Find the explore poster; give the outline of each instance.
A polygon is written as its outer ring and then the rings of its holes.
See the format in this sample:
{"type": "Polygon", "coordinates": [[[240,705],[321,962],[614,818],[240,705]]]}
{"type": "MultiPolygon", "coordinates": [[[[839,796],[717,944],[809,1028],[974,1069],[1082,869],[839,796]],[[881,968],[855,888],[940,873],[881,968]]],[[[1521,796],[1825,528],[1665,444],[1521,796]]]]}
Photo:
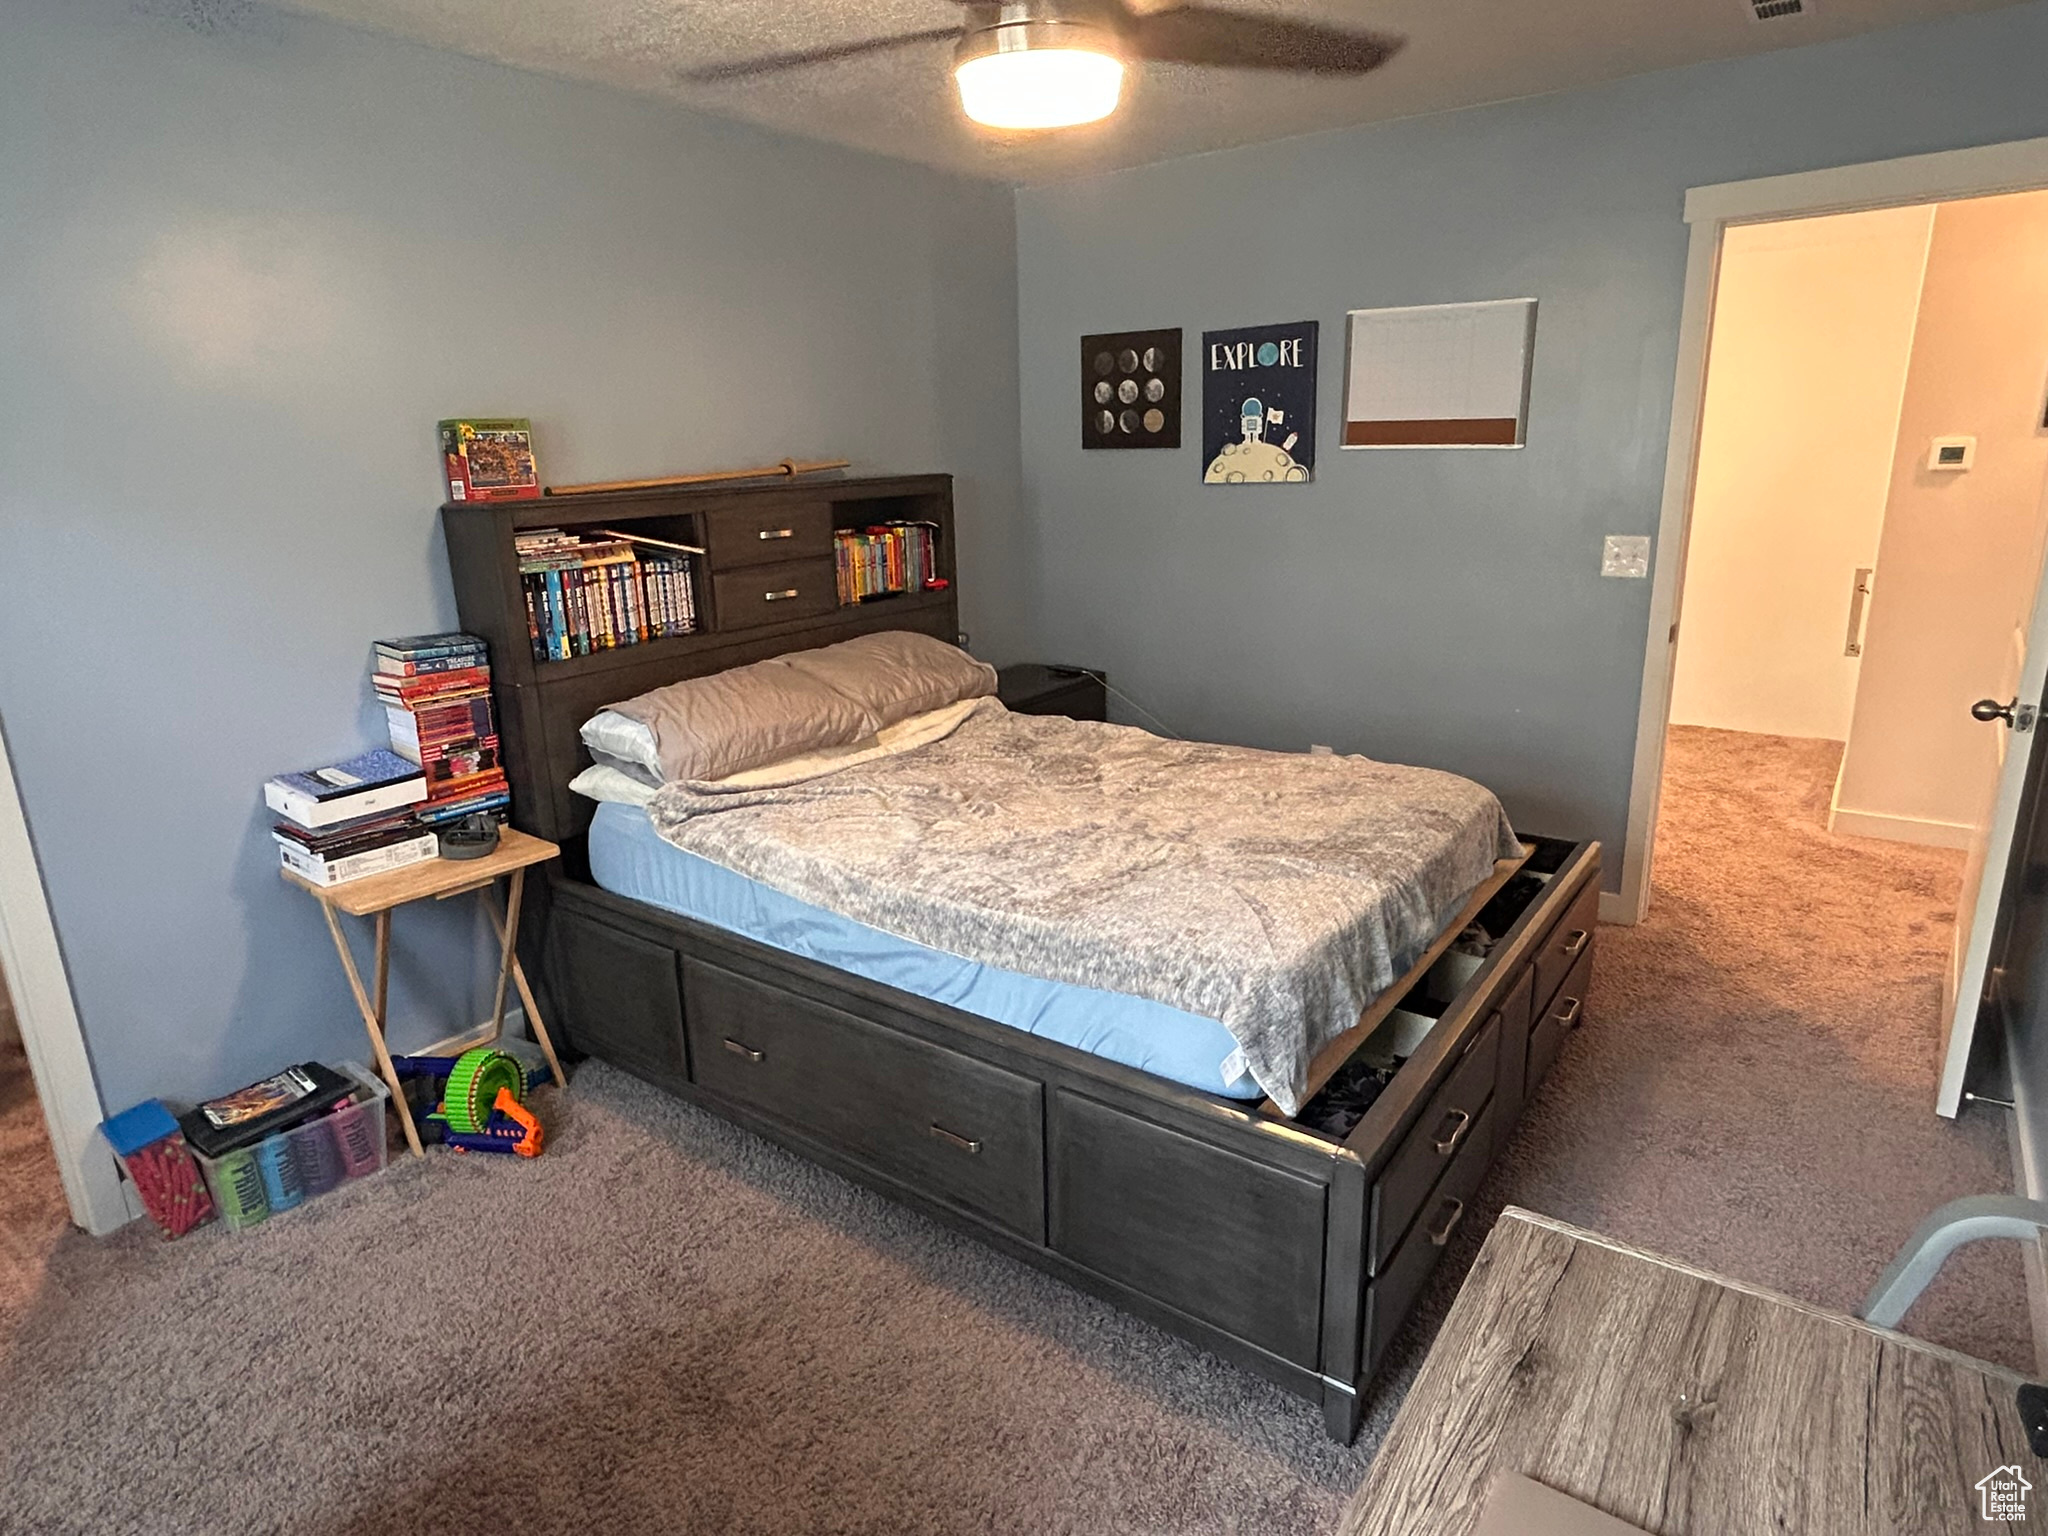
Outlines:
{"type": "Polygon", "coordinates": [[[1315,449],[1317,321],[1204,333],[1202,346],[1204,483],[1212,484],[1251,483],[1304,483],[1313,479],[1315,449]]]}

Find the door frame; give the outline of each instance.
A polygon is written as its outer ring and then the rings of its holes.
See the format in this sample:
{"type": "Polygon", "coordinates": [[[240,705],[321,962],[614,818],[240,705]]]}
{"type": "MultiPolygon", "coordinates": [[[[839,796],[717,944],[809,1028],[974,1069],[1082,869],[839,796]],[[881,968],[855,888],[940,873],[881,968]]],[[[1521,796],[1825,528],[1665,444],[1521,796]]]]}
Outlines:
{"type": "Polygon", "coordinates": [[[96,1237],[115,1231],[134,1216],[114,1155],[97,1130],[104,1113],[4,737],[0,731],[0,958],[73,1222],[96,1237]]]}
{"type": "Polygon", "coordinates": [[[1653,552],[1652,583],[1620,890],[1602,903],[1604,920],[1638,923],[1648,908],[1686,555],[1694,500],[1713,315],[1724,230],[1733,225],[2048,189],[2048,138],[2032,139],[1693,188],[1686,194],[1684,214],[1690,233],[1664,488],[1653,552]]]}

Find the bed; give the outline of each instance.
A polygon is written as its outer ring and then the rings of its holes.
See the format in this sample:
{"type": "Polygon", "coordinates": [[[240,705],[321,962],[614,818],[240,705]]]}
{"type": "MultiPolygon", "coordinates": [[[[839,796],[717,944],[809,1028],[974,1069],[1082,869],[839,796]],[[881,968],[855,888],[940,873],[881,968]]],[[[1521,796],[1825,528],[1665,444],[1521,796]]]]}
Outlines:
{"type": "MultiPolygon", "coordinates": [[[[828,872],[802,863],[745,868],[756,838],[722,831],[694,850],[678,822],[741,829],[750,814],[784,814],[774,795],[679,815],[675,785],[654,806],[592,805],[566,788],[591,761],[579,727],[605,705],[637,693],[892,630],[955,639],[950,481],[930,475],[744,491],[647,493],[541,505],[444,509],[462,623],[492,641],[503,746],[521,826],[565,843],[564,865],[522,927],[552,1020],[575,1051],[600,1056],[1165,1326],[1319,1403],[1334,1437],[1355,1435],[1366,1384],[1460,1221],[1490,1159],[1569,1034],[1584,1023],[1600,865],[1598,844],[1519,834],[1483,858],[1484,879],[1409,891],[1407,929],[1393,925],[1360,976],[1385,978],[1286,1054],[1250,1053],[1231,963],[1205,967],[1185,994],[1145,995],[1154,984],[1087,985],[1113,957],[1064,938],[1049,947],[950,926],[961,914],[815,899],[828,872]],[[548,664],[527,654],[512,539],[520,529],[581,521],[702,544],[707,632],[626,652],[548,664]],[[764,618],[746,606],[753,587],[789,592],[799,563],[762,564],[756,541],[792,555],[803,529],[862,528],[882,510],[914,510],[937,531],[946,583],[893,601],[764,618]]],[[[1063,720],[1017,740],[1057,739],[1063,720]]]]}
{"type": "Polygon", "coordinates": [[[986,964],[914,942],[797,898],[662,840],[643,807],[614,802],[597,805],[588,837],[592,881],[607,891],[698,921],[775,949],[1221,1097],[1256,1102],[1265,1094],[1246,1073],[1226,1082],[1222,1067],[1236,1043],[1219,1021],[1128,994],[1066,983],[986,964]]]}

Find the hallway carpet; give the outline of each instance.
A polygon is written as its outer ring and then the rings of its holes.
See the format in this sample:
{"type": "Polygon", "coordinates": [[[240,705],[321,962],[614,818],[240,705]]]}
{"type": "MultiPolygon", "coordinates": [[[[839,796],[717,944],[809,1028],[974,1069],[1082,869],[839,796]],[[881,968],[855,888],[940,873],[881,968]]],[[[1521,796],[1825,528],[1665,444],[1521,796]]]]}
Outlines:
{"type": "MultiPolygon", "coordinates": [[[[39,1288],[47,1255],[68,1227],[69,1215],[22,1042],[9,1021],[0,1032],[0,1348],[11,1331],[17,1315],[39,1288]]],[[[0,1007],[6,1006],[4,992],[0,992],[0,1007]]]]}
{"type": "MultiPolygon", "coordinates": [[[[1961,852],[1829,834],[1825,822],[1841,744],[1677,726],[1670,734],[1650,914],[1642,925],[1601,929],[1590,1025],[1563,1058],[1491,1182],[1492,1193],[1657,1252],[1838,1310],[1852,1310],[1926,1212],[1952,1197],[2011,1189],[2004,1113],[1973,1106],[1955,1123],[1932,1113],[1942,1043],[1941,988],[1961,876],[1961,852]]],[[[1996,1243],[1959,1252],[1905,1324],[1905,1331],[2026,1372],[2035,1369],[2017,1245],[1996,1243]]]]}
{"type": "MultiPolygon", "coordinates": [[[[444,1156],[405,1165],[240,1236],[210,1229],[170,1245],[135,1227],[102,1244],[66,1236],[0,1342],[0,1530],[29,1532],[402,1532],[1037,1533],[1309,1533],[1332,1530],[1488,1222],[1469,1221],[1380,1387],[1358,1446],[1329,1446],[1316,1410],[1190,1347],[595,1063],[567,1095],[542,1095],[551,1144],[539,1161],[444,1156]]],[[[1828,839],[1812,821],[1827,754],[1813,743],[1679,737],[1658,911],[1643,930],[1604,932],[1593,1007],[1485,1191],[1490,1207],[1512,1200],[1831,1306],[1852,1303],[1927,1203],[2002,1183],[1999,1126],[1938,1122],[1929,1112],[1937,963],[1956,874],[1950,857],[1828,839]]],[[[1992,1256],[1947,1278],[1910,1327],[2006,1359],[2025,1338],[2017,1269],[1992,1256]]]]}

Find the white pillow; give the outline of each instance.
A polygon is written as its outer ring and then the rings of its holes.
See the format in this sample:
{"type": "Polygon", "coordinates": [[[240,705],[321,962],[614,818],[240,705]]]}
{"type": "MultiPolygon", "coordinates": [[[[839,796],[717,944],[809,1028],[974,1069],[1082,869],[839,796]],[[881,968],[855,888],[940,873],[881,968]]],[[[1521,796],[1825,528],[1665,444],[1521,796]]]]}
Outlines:
{"type": "Polygon", "coordinates": [[[570,781],[569,788],[574,792],[601,803],[616,803],[644,807],[654,798],[657,788],[618,768],[601,763],[597,763],[585,769],[570,781]]]}
{"type": "Polygon", "coordinates": [[[663,781],[655,735],[648,724],[606,708],[593,716],[581,726],[580,735],[596,764],[611,768],[658,788],[663,781]]]}

